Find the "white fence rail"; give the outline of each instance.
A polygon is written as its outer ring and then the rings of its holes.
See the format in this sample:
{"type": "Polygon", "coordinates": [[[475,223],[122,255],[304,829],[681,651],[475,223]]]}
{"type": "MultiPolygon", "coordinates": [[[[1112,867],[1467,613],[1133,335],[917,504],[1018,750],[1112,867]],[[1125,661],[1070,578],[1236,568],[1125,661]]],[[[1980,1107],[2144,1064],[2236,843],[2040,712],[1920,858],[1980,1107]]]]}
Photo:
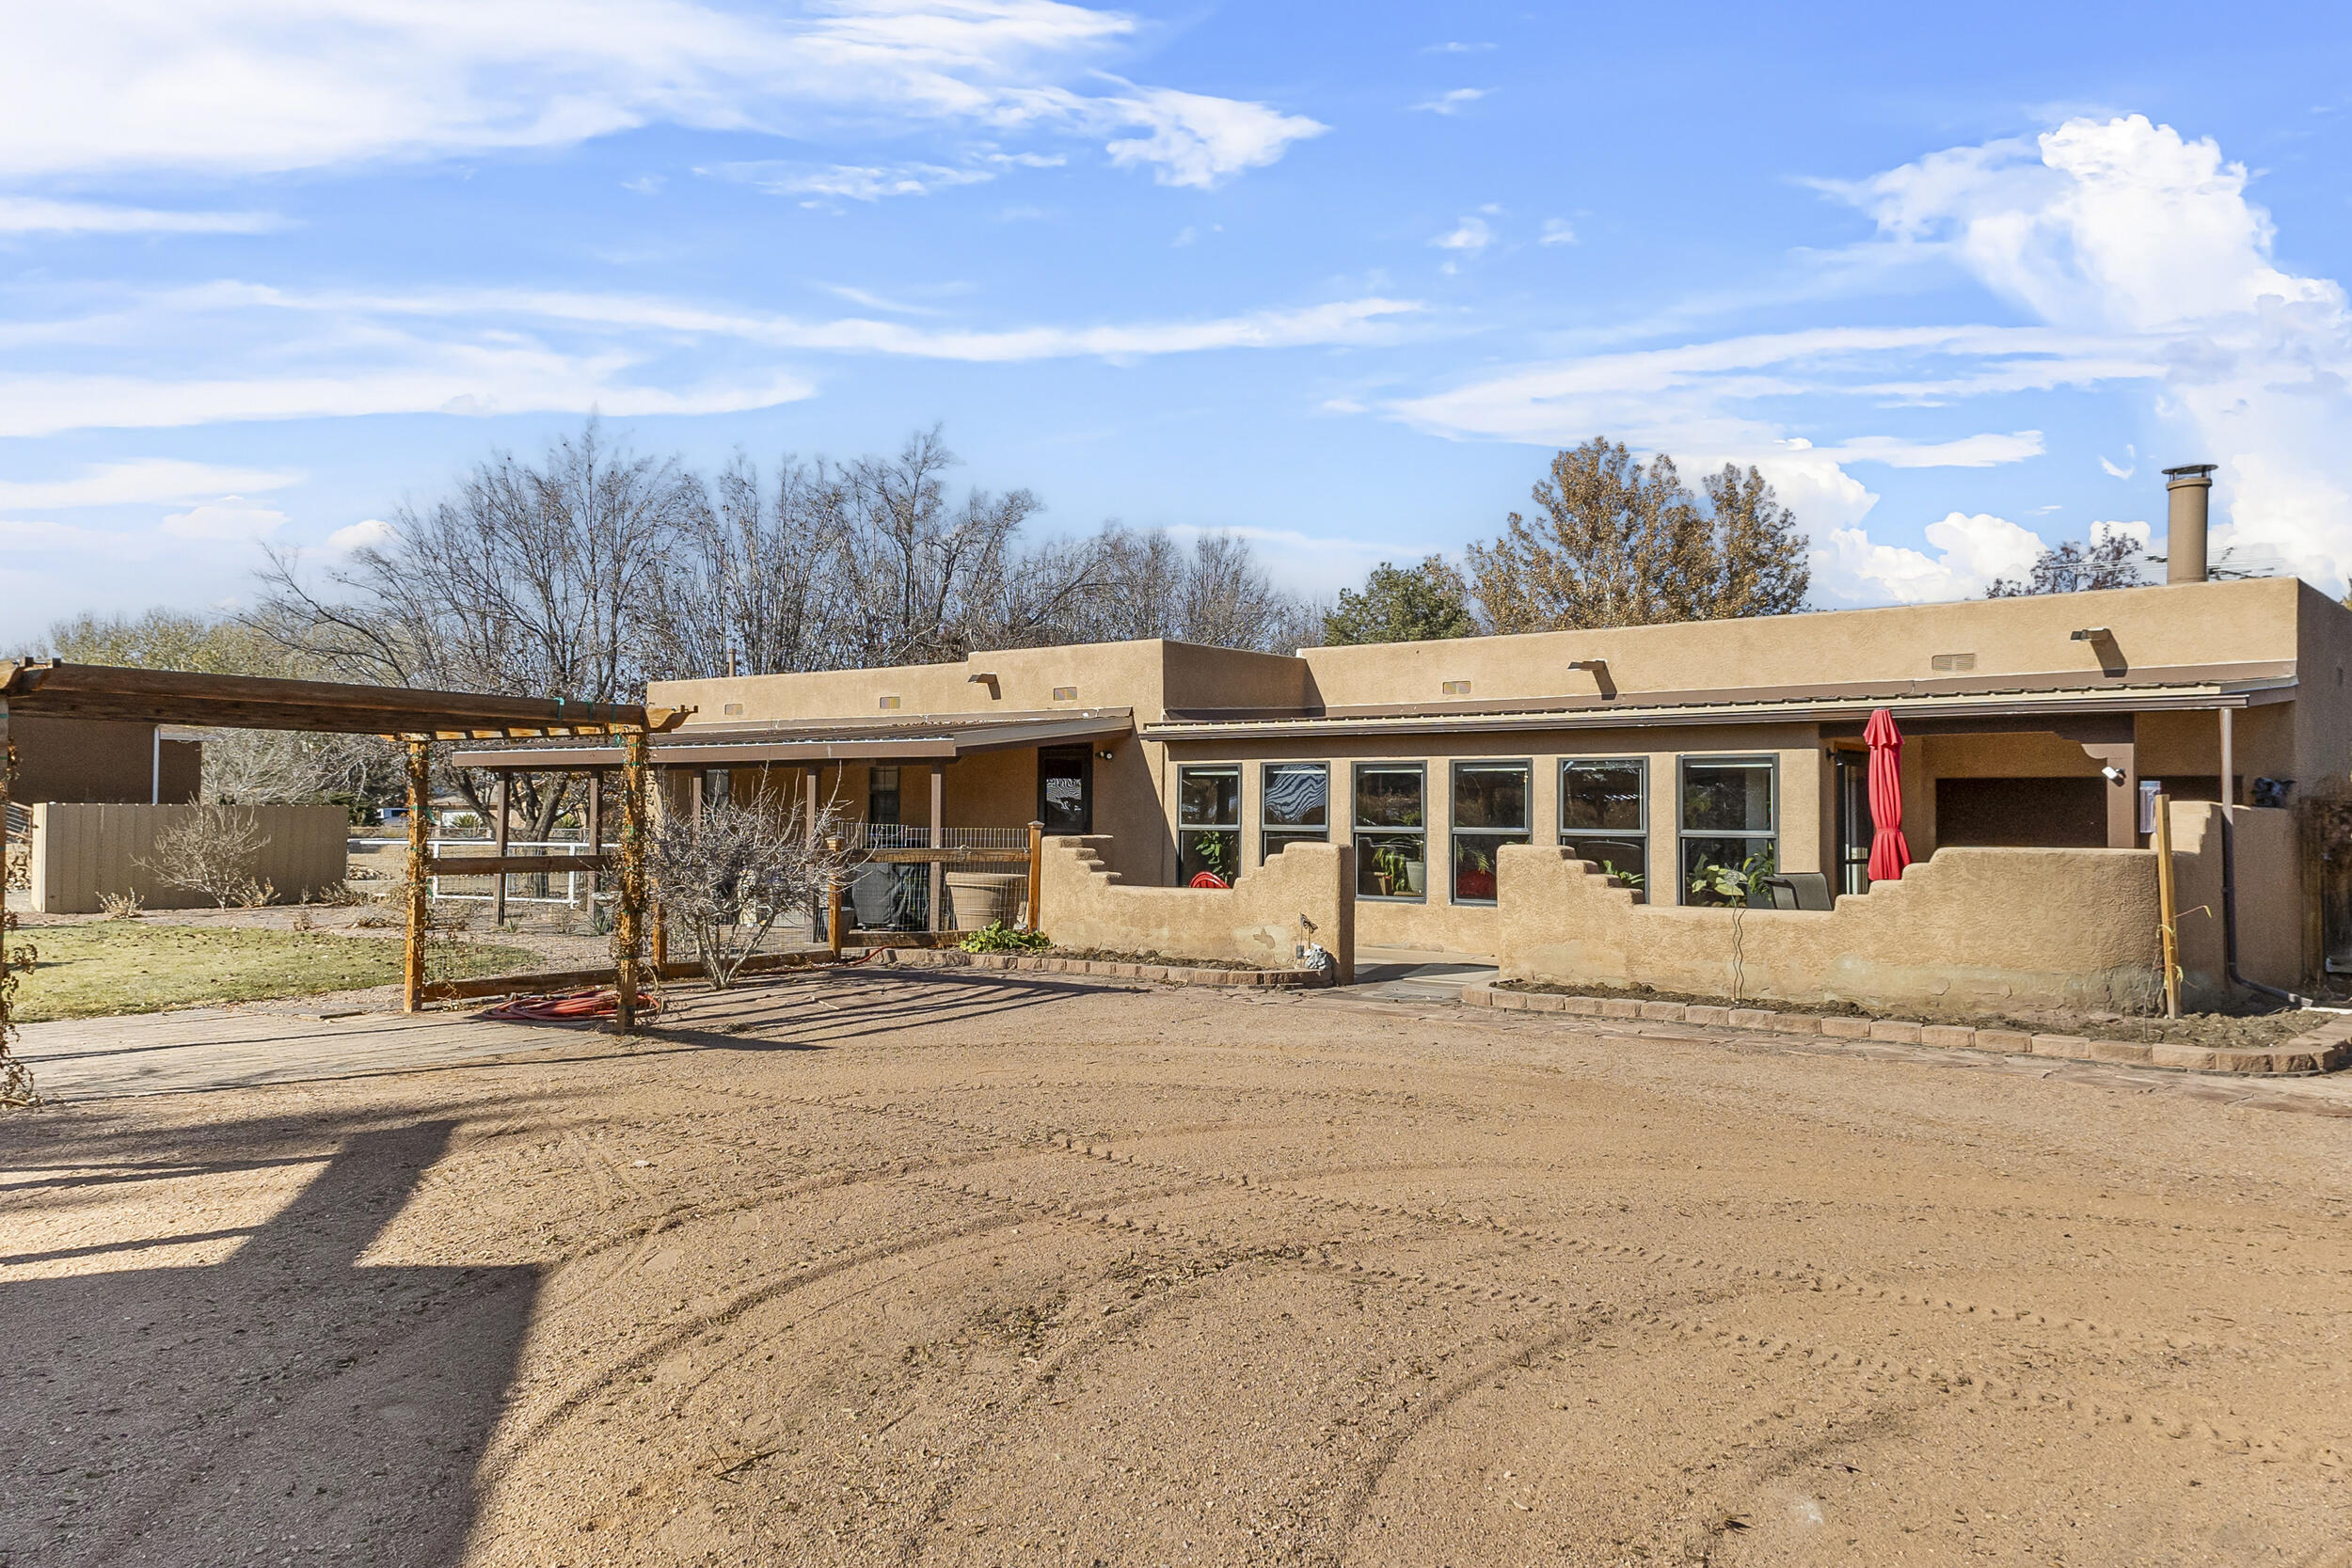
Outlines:
{"type": "MultiPolygon", "coordinates": [[[[587,909],[594,871],[509,873],[506,902],[587,909]],[[514,891],[516,883],[537,889],[527,894],[514,891]],[[553,890],[559,879],[564,890],[559,896],[553,890]]],[[[444,871],[429,878],[429,895],[435,899],[490,902],[496,900],[496,876],[444,871]]],[[[406,838],[350,838],[352,859],[390,859],[405,875],[406,838]]],[[[585,842],[509,840],[507,853],[585,856],[595,852],[585,842]]],[[[436,838],[429,840],[430,853],[455,859],[475,851],[486,856],[498,853],[494,841],[487,838],[436,838]]]]}

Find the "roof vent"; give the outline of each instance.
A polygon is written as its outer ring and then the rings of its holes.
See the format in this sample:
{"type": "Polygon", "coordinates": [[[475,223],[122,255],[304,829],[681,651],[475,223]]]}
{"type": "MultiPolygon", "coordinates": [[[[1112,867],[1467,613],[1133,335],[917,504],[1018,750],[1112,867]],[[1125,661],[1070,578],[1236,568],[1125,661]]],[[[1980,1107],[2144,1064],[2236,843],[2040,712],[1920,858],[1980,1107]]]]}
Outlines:
{"type": "Polygon", "coordinates": [[[885,695],[879,698],[879,708],[885,710],[894,710],[900,707],[900,698],[896,695],[885,695]]]}
{"type": "Polygon", "coordinates": [[[1931,665],[1933,670],[1940,673],[1956,673],[1975,670],[1978,657],[1974,652],[1935,654],[1931,657],[1931,665]]]}
{"type": "Polygon", "coordinates": [[[722,710],[723,716],[739,716],[744,713],[744,705],[741,702],[723,703],[722,710]]]}
{"type": "Polygon", "coordinates": [[[1460,696],[1469,695],[1471,690],[1471,682],[1468,680],[1448,680],[1441,683],[1442,694],[1449,696],[1460,696]]]}
{"type": "Polygon", "coordinates": [[[1077,700],[1079,689],[1074,686],[1054,687],[1052,700],[1058,702],[1070,702],[1077,700]]]}

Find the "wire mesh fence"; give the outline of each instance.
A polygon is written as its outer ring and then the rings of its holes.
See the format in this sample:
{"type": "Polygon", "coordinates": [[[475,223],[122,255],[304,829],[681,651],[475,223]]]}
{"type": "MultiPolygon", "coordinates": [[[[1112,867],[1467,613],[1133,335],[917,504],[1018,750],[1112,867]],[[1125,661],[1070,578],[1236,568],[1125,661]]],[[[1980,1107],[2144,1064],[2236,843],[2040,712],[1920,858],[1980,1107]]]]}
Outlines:
{"type": "Polygon", "coordinates": [[[1029,828],[986,827],[946,830],[936,844],[929,827],[859,823],[853,825],[848,847],[858,863],[844,895],[845,911],[857,930],[975,930],[994,923],[1018,924],[1027,916],[1029,828]]]}

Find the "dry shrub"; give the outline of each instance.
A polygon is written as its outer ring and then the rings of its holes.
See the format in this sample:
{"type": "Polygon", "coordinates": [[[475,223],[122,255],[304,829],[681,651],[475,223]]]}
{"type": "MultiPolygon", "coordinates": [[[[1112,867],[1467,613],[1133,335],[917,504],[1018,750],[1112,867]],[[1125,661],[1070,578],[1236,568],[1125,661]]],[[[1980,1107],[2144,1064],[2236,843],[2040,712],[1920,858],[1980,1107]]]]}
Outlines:
{"type": "Polygon", "coordinates": [[[135,888],[118,893],[100,892],[97,896],[105,919],[109,921],[133,921],[137,919],[144,911],[144,898],[135,888]]]}
{"type": "Polygon", "coordinates": [[[257,885],[253,866],[268,841],[252,810],[232,806],[204,805],[155,835],[151,856],[134,861],[166,885],[202,895],[223,909],[245,899],[257,885]]]}

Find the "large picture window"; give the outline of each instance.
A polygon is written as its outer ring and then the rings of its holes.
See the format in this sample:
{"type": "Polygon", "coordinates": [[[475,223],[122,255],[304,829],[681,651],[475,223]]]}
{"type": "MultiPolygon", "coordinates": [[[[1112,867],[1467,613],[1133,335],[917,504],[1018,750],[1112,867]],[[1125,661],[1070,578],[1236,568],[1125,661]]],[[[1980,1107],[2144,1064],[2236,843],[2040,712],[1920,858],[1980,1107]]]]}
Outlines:
{"type": "Polygon", "coordinates": [[[1241,767],[1236,764],[1180,767],[1178,823],[1179,881],[1184,885],[1232,885],[1240,875],[1240,829],[1241,767]]]}
{"type": "Polygon", "coordinates": [[[1680,763],[1679,864],[1681,902],[1704,905],[1751,904],[1769,907],[1771,899],[1760,879],[1778,871],[1776,763],[1772,757],[1685,758],[1680,763]]]}
{"type": "Polygon", "coordinates": [[[1594,865],[1615,883],[1631,891],[1637,901],[1646,901],[1649,874],[1645,758],[1570,759],[1561,764],[1559,843],[1594,865]]]}
{"type": "Polygon", "coordinates": [[[1264,764],[1262,769],[1262,859],[1269,859],[1295,842],[1327,842],[1329,835],[1328,768],[1321,763],[1264,764]]]}
{"type": "Polygon", "coordinates": [[[1486,904],[1497,901],[1498,851],[1503,845],[1531,843],[1530,793],[1532,768],[1528,762],[1461,761],[1452,764],[1452,898],[1454,903],[1486,904]]]}
{"type": "Polygon", "coordinates": [[[1420,765],[1365,764],[1355,768],[1353,819],[1359,897],[1422,900],[1426,884],[1425,769],[1420,765]]]}

